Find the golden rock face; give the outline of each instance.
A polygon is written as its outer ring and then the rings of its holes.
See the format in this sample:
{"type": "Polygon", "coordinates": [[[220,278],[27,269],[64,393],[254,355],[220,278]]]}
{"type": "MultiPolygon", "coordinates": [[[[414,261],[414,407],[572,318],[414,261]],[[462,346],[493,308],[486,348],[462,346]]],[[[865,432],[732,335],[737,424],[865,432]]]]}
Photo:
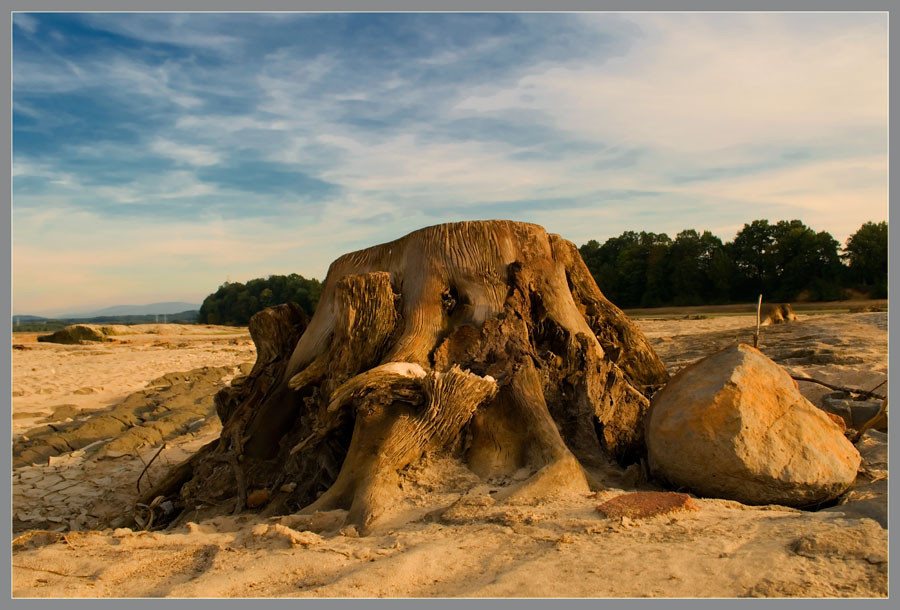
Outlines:
{"type": "Polygon", "coordinates": [[[779,504],[802,507],[829,501],[844,492],[854,482],[861,459],[857,450],[845,437],[838,425],[801,395],[794,380],[783,369],[754,348],[746,345],[734,345],[681,371],[653,399],[647,421],[647,443],[651,472],[675,486],[687,488],[700,495],[736,500],[748,504],[779,504]]]}

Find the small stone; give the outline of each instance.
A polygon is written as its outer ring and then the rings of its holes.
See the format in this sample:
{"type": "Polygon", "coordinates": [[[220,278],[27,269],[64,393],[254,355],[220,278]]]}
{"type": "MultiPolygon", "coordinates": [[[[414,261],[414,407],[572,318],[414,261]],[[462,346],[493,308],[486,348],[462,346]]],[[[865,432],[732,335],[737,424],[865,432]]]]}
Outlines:
{"type": "Polygon", "coordinates": [[[352,525],[347,527],[342,528],[339,532],[341,536],[352,538],[359,538],[359,532],[355,526],[352,525]]]}
{"type": "Polygon", "coordinates": [[[268,489],[255,489],[247,496],[247,508],[256,508],[265,504],[269,499],[269,493],[268,489]]]}
{"type": "Polygon", "coordinates": [[[257,536],[262,536],[266,534],[269,529],[269,525],[265,524],[266,523],[262,523],[254,526],[251,531],[252,535],[257,536]]]}
{"type": "Polygon", "coordinates": [[[293,482],[282,485],[280,488],[280,491],[285,493],[289,493],[293,492],[296,488],[297,487],[297,483],[293,482]]]}
{"type": "Polygon", "coordinates": [[[121,527],[114,529],[113,534],[112,534],[114,538],[123,538],[129,536],[133,534],[133,531],[129,528],[121,527]]]}
{"type": "Polygon", "coordinates": [[[641,519],[682,510],[699,511],[699,507],[688,494],[673,492],[632,492],[619,495],[597,506],[597,510],[610,518],[641,519]]]}
{"type": "Polygon", "coordinates": [[[55,469],[58,471],[61,464],[63,465],[73,460],[70,454],[64,453],[57,456],[48,456],[48,465],[56,467],[55,469]]]}

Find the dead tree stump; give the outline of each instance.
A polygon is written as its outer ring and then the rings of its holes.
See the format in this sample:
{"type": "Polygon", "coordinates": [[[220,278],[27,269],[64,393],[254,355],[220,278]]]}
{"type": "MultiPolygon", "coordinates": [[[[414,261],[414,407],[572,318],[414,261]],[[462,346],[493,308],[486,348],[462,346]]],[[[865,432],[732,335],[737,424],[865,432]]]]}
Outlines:
{"type": "Polygon", "coordinates": [[[761,325],[764,326],[794,322],[797,318],[791,305],[787,303],[777,303],[768,305],[762,316],[762,320],[761,325]]]}
{"type": "Polygon", "coordinates": [[[637,327],[600,292],[573,244],[536,225],[502,221],[450,223],[424,228],[397,240],[342,256],[330,266],[315,316],[309,322],[296,305],[283,305],[259,312],[249,327],[259,355],[252,372],[216,395],[218,413],[223,422],[222,436],[173,470],[165,480],[138,501],[146,505],[161,495],[173,500],[177,521],[245,510],[249,493],[268,500],[262,511],[268,515],[342,508],[348,510],[347,521],[365,533],[398,496],[397,473],[432,449],[453,450],[479,477],[506,477],[526,467],[533,475],[506,491],[504,498],[539,498],[562,490],[588,491],[585,469],[602,468],[614,459],[623,465],[644,456],[643,423],[652,391],[667,381],[665,368],[637,327]]]}

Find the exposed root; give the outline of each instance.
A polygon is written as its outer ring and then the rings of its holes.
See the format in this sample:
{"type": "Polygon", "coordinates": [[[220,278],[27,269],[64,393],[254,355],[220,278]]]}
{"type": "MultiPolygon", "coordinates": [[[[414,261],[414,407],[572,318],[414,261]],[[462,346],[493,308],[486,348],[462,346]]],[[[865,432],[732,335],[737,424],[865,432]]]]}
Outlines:
{"type": "Polygon", "coordinates": [[[454,367],[446,373],[431,371],[422,378],[401,376],[405,381],[417,383],[423,406],[415,407],[407,393],[413,391],[407,385],[401,395],[393,395],[382,386],[355,399],[357,415],[353,438],[342,468],[334,484],[317,500],[302,510],[301,514],[338,509],[349,510],[345,525],[355,525],[363,533],[369,531],[374,523],[393,502],[399,476],[398,471],[420,457],[426,449],[444,446],[457,436],[479,405],[496,395],[496,382],[490,377],[481,377],[454,367]]]}
{"type": "Polygon", "coordinates": [[[233,514],[237,514],[246,508],[247,498],[247,488],[244,473],[237,456],[234,452],[227,452],[223,454],[215,454],[212,456],[214,460],[228,463],[231,467],[234,475],[237,488],[237,499],[233,510],[233,514]]]}

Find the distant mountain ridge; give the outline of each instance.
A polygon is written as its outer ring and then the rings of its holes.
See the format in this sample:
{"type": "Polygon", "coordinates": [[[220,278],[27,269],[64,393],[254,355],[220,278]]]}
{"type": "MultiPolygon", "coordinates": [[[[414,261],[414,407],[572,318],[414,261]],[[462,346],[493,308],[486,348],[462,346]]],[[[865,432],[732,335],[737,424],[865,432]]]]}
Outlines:
{"type": "MultiPolygon", "coordinates": [[[[146,315],[164,315],[181,313],[200,309],[200,305],[186,302],[161,302],[144,305],[125,305],[113,306],[94,311],[56,314],[51,316],[46,314],[39,317],[58,319],[74,319],[121,316],[146,315]]],[[[17,315],[16,317],[24,319],[32,316],[17,315]]]]}
{"type": "Polygon", "coordinates": [[[98,324],[102,325],[121,324],[125,325],[140,324],[168,323],[173,324],[196,324],[199,312],[197,309],[169,314],[127,314],[71,318],[45,318],[34,316],[12,316],[12,330],[23,332],[39,332],[48,331],[52,332],[73,324],[98,324]]]}

